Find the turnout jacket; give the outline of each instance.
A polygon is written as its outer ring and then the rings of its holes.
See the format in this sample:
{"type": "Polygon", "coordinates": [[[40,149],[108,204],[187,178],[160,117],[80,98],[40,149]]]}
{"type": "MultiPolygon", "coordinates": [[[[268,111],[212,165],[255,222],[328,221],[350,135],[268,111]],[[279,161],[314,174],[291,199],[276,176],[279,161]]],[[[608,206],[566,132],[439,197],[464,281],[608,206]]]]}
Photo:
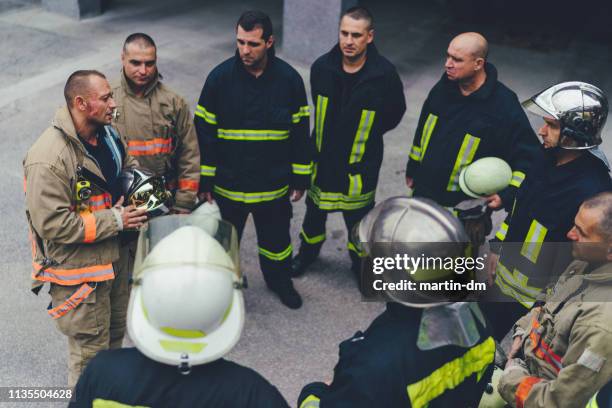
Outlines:
{"type": "Polygon", "coordinates": [[[425,351],[418,348],[417,343],[422,310],[408,307],[395,303],[388,303],[386,311],[376,318],[365,332],[358,332],[351,338],[341,343],[339,347],[339,360],[335,368],[333,381],[330,385],[320,382],[308,384],[301,391],[298,401],[299,408],[324,407],[395,407],[431,408],[456,406],[461,407],[476,407],[492,374],[495,349],[495,343],[488,330],[477,323],[481,339],[469,349],[453,345],[448,345],[425,351]]]}
{"type": "Polygon", "coordinates": [[[137,97],[131,89],[122,70],[120,81],[113,85],[113,96],[117,104],[118,117],[112,122],[126,142],[129,155],[135,157],[141,166],[160,176],[164,176],[169,189],[174,191],[175,206],[186,209],[192,209],[195,204],[200,174],[199,164],[200,160],[197,139],[188,105],[185,100],[160,81],[158,76],[145,92],[144,97],[137,97]]]}
{"type": "Polygon", "coordinates": [[[284,61],[269,53],[267,65],[262,75],[257,78],[247,72],[237,54],[214,68],[207,78],[201,93],[195,114],[195,122],[201,153],[201,168],[200,191],[214,193],[235,201],[249,204],[274,200],[285,196],[289,189],[303,190],[308,187],[311,168],[308,147],[309,118],[310,114],[303,82],[297,71],[284,61]]]}
{"type": "Polygon", "coordinates": [[[518,188],[523,180],[538,148],[538,140],[514,92],[498,81],[496,68],[488,62],[485,67],[487,76],[485,82],[478,90],[467,96],[462,95],[457,84],[447,79],[445,73],[432,89],[423,105],[406,169],[406,176],[414,178],[414,195],[429,198],[444,206],[451,207],[462,201],[470,198],[461,191],[458,183],[461,170],[472,162],[482,157],[493,156],[501,158],[508,162],[513,171],[513,177],[509,187],[499,193],[505,207],[509,206],[518,188]]]}
{"type": "Polygon", "coordinates": [[[379,54],[374,44],[369,44],[367,51],[367,59],[359,74],[359,78],[350,91],[343,88],[342,52],[337,44],[331,51],[317,59],[312,66],[310,75],[312,98],[315,108],[315,128],[311,139],[314,155],[312,186],[307,195],[321,210],[350,210],[362,208],[374,202],[379,172],[383,157],[383,134],[397,126],[406,109],[403,86],[396,70],[392,63],[379,54]],[[343,96],[349,91],[349,99],[343,102],[343,96]]]}
{"type": "Polygon", "coordinates": [[[554,155],[542,150],[539,158],[518,192],[511,211],[497,232],[491,244],[492,250],[501,254],[496,271],[495,283],[504,294],[522,303],[525,307],[530,308],[542,289],[555,281],[571,261],[571,249],[566,235],[573,226],[575,216],[582,202],[595,194],[612,189],[612,182],[606,166],[603,162],[588,152],[570,162],[557,166],[554,155]]]}
{"type": "Polygon", "coordinates": [[[610,325],[612,317],[612,262],[596,267],[582,261],[573,261],[547,296],[545,305],[533,309],[516,323],[514,336],[522,336],[523,363],[514,364],[504,370],[499,383],[499,392],[511,407],[552,407],[585,407],[593,395],[612,379],[612,331],[610,325]]]}
{"type": "MultiPolygon", "coordinates": [[[[24,160],[26,215],[28,220],[33,259],[33,291],[38,292],[45,281],[61,285],[72,285],[109,280],[115,278],[112,263],[119,258],[117,235],[123,227],[119,211],[110,207],[120,197],[112,197],[98,163],[87,151],[78,137],[68,107],[64,107],[58,110],[52,123],[28,151],[24,160]],[[83,200],[77,199],[77,183],[85,181],[90,182],[91,196],[83,200]]],[[[109,145],[118,171],[135,163],[129,159],[126,164],[125,150],[118,135],[111,126],[107,126],[97,142],[109,145]]]]}
{"type": "Polygon", "coordinates": [[[102,351],[90,362],[76,385],[74,401],[69,404],[69,408],[124,407],[132,406],[145,407],[174,407],[178,408],[207,407],[284,408],[289,406],[278,390],[259,374],[251,369],[223,359],[192,367],[189,375],[182,375],[175,366],[167,365],[151,360],[134,348],[123,349],[102,351]]]}

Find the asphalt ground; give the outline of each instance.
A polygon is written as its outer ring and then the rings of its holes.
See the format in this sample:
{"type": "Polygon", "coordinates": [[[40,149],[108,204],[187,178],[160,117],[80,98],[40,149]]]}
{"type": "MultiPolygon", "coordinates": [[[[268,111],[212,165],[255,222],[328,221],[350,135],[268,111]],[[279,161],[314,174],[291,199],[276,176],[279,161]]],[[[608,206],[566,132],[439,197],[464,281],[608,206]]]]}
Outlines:
{"type": "MultiPolygon", "coordinates": [[[[45,291],[35,297],[29,290],[30,256],[24,212],[22,160],[28,148],[49,124],[56,108],[62,104],[64,82],[69,74],[78,69],[99,69],[113,79],[119,75],[121,45],[128,33],[143,31],[151,34],[158,44],[159,67],[165,82],[180,93],[195,106],[202,85],[210,70],[234,52],[233,28],[238,15],[247,8],[261,8],[270,14],[278,29],[282,14],[282,1],[186,2],[165,2],[158,0],[144,3],[133,1],[112,2],[109,10],[101,16],[79,22],[46,12],[35,5],[19,3],[19,7],[0,8],[0,130],[0,168],[3,173],[0,239],[0,278],[0,386],[61,386],[66,384],[66,340],[55,328],[45,311],[49,298],[45,291]]],[[[595,83],[611,96],[612,78],[609,74],[612,52],[608,45],[568,37],[558,44],[552,39],[547,47],[527,47],[516,37],[507,38],[494,27],[457,23],[439,3],[416,5],[366,1],[377,18],[376,41],[381,52],[397,65],[404,84],[408,109],[400,125],[385,136],[385,155],[376,200],[406,193],[403,173],[420,108],[429,90],[441,75],[447,44],[455,33],[468,30],[479,30],[492,35],[490,59],[498,68],[501,80],[523,99],[554,83],[566,80],[581,80],[595,83]]],[[[252,223],[247,224],[241,247],[242,269],[249,279],[250,286],[246,293],[247,322],[241,340],[227,358],[255,369],[279,388],[290,404],[294,405],[302,386],[310,381],[331,379],[339,342],[366,326],[383,308],[383,304],[362,302],[349,268],[344,225],[339,213],[328,218],[327,239],[320,258],[305,276],[294,281],[304,300],[304,306],[298,311],[288,310],[265,288],[257,261],[256,240],[252,223]]],[[[298,247],[298,234],[304,214],[304,203],[294,204],[292,231],[294,250],[298,247]]],[[[294,64],[308,85],[309,66],[294,64]]],[[[602,147],[609,156],[612,152],[612,144],[607,140],[602,147]]],[[[604,131],[604,140],[612,137],[612,124],[604,131]]],[[[20,403],[14,406],[49,406],[53,405],[20,403]]],[[[12,406],[1,401],[0,406],[12,406]]]]}

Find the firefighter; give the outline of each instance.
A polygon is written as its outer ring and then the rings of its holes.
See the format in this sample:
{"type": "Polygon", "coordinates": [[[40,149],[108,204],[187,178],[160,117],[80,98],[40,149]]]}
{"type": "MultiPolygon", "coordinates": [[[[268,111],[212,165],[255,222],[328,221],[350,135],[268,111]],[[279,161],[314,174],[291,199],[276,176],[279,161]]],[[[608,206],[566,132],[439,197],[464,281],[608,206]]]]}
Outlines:
{"type": "Polygon", "coordinates": [[[290,273],[292,250],[289,232],[292,209],[290,201],[299,201],[308,185],[311,168],[308,150],[309,112],[304,85],[300,76],[290,65],[275,56],[273,29],[269,16],[259,11],[247,11],[240,16],[236,26],[237,53],[213,69],[206,80],[196,110],[195,122],[201,153],[200,197],[204,200],[218,203],[223,218],[233,224],[241,237],[249,212],[253,215],[258,241],[260,266],[267,286],[280,297],[283,304],[293,309],[301,307],[302,301],[292,282],[290,273]]]}
{"type": "Polygon", "coordinates": [[[550,87],[522,103],[525,108],[541,116],[544,122],[538,132],[543,140],[543,158],[536,162],[529,177],[519,190],[510,212],[491,243],[492,252],[489,256],[492,287],[485,299],[491,301],[482,307],[492,323],[496,339],[501,340],[516,320],[532,307],[541,290],[557,278],[571,260],[566,234],[571,227],[578,208],[585,199],[598,193],[612,189],[608,162],[602,151],[596,147],[602,143],[601,135],[608,114],[608,102],[601,90],[594,86],[583,82],[566,82],[550,87]]]}
{"type": "Polygon", "coordinates": [[[156,176],[164,176],[168,189],[174,192],[174,201],[173,212],[188,213],[195,205],[199,181],[199,151],[197,139],[188,105],[183,98],[161,82],[162,77],[157,68],[157,48],[152,38],[145,33],[133,33],[126,38],[121,55],[122,68],[120,80],[113,87],[113,95],[117,104],[117,114],[113,124],[126,141],[129,154],[138,160],[140,166],[152,171],[156,176]]]}
{"type": "Polygon", "coordinates": [[[118,237],[120,231],[140,227],[146,219],[145,210],[138,210],[132,205],[124,207],[118,177],[123,167],[133,164],[126,155],[119,134],[110,126],[115,105],[110,87],[104,75],[96,71],[76,71],[68,79],[63,90],[67,105],[58,110],[53,121],[29,150],[24,160],[26,209],[33,254],[32,291],[37,294],[46,281],[50,283],[51,302],[47,311],[61,332],[69,338],[68,385],[73,386],[87,363],[100,350],[121,347],[125,329],[125,317],[128,299],[127,254],[119,252],[118,237]]]}
{"type": "Polygon", "coordinates": [[[445,72],[430,92],[423,105],[406,167],[406,182],[415,197],[429,198],[446,207],[453,207],[469,197],[460,190],[459,179],[461,170],[473,161],[486,156],[498,157],[509,163],[513,171],[512,181],[509,187],[487,198],[497,208],[506,207],[511,204],[517,189],[524,180],[528,168],[537,149],[537,140],[515,94],[499,81],[496,67],[487,60],[488,48],[487,40],[479,33],[469,32],[456,36],[449,44],[445,66],[445,72]]]}
{"type": "Polygon", "coordinates": [[[128,316],[128,331],[136,347],[99,353],[88,366],[79,380],[70,407],[116,407],[139,406],[167,407],[289,407],[277,389],[255,371],[224,359],[239,340],[244,325],[245,315],[243,294],[244,282],[239,273],[238,248],[235,230],[229,223],[199,215],[187,216],[171,215],[150,221],[147,231],[142,230],[137,253],[137,263],[128,316]]]}
{"type": "MultiPolygon", "coordinates": [[[[573,226],[566,236],[573,241],[572,254],[575,259],[568,267],[546,297],[544,305],[537,306],[515,323],[513,334],[514,340],[509,360],[499,382],[499,392],[510,407],[585,407],[594,394],[612,379],[612,331],[609,323],[612,318],[612,305],[609,301],[612,296],[612,192],[608,191],[586,200],[581,206],[575,217],[573,226]]],[[[597,397],[587,406],[597,406],[597,397]]],[[[601,392],[603,399],[606,393],[605,387],[601,392]]]]}
{"type": "Polygon", "coordinates": [[[374,43],[374,28],[372,15],[366,8],[358,6],[344,12],[339,25],[339,41],[329,52],[318,58],[312,66],[310,75],[312,98],[315,108],[315,127],[312,138],[314,155],[313,163],[312,184],[306,199],[306,213],[300,234],[301,244],[298,254],[292,263],[293,276],[301,275],[316,258],[326,238],[325,223],[329,212],[341,211],[348,231],[347,245],[352,263],[352,271],[358,272],[360,261],[356,243],[350,240],[352,228],[374,205],[379,172],[383,157],[383,135],[398,125],[406,109],[402,83],[394,66],[379,53],[374,43]]]}
{"type": "MultiPolygon", "coordinates": [[[[317,382],[306,385],[301,391],[298,401],[300,407],[422,407],[477,406],[491,375],[495,352],[495,343],[476,303],[454,302],[466,295],[460,291],[441,296],[416,289],[404,291],[387,291],[390,300],[385,311],[363,332],[359,332],[339,345],[339,360],[334,370],[333,380],[328,384],[317,382]]],[[[367,258],[390,257],[403,253],[413,257],[454,257],[464,255],[468,238],[459,220],[448,211],[430,200],[419,198],[395,197],[382,202],[363,218],[356,229],[359,241],[365,243],[367,258]]],[[[398,273],[396,283],[409,280],[413,283],[430,280],[426,274],[436,272],[434,280],[459,279],[452,269],[443,277],[436,271],[421,269],[418,278],[402,269],[398,273]]]]}

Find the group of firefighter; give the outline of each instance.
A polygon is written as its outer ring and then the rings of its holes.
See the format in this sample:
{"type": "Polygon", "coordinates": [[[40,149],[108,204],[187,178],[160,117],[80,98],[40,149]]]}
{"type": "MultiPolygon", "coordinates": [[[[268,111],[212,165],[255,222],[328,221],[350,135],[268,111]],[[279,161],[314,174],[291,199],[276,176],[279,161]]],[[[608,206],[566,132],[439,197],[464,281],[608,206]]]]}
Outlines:
{"type": "Polygon", "coordinates": [[[63,89],[66,102],[24,159],[26,207],[33,255],[33,291],[37,294],[48,281],[51,302],[47,311],[69,343],[68,384],[77,388],[71,406],[105,407],[288,406],[281,393],[258,373],[222,358],[238,341],[244,322],[243,281],[228,236],[239,242],[249,213],[253,216],[263,280],[288,308],[298,309],[303,302],[291,279],[304,274],[318,256],[326,236],[327,213],[341,212],[346,226],[351,269],[358,279],[366,258],[376,257],[381,237],[424,256],[434,242],[464,244],[486,253],[488,290],[480,302],[469,302],[458,293],[448,299],[432,298],[416,290],[392,301],[367,329],[342,342],[332,381],[306,384],[296,404],[300,407],[386,406],[437,407],[585,407],[608,406],[612,376],[612,208],[612,186],[607,159],[599,147],[608,111],[607,98],[598,87],[582,82],[564,82],[548,88],[520,104],[515,93],[499,81],[496,68],[488,60],[488,42],[474,31],[457,35],[448,46],[444,73],[424,101],[406,166],[406,190],[374,206],[383,153],[383,135],[397,126],[406,111],[404,87],[394,66],[375,48],[373,14],[359,5],[342,13],[337,44],[314,62],[310,70],[311,110],[301,75],[276,55],[272,21],[261,11],[243,12],[236,25],[236,53],[208,73],[193,116],[186,101],[162,83],[154,40],[143,32],[127,36],[121,55],[122,69],[119,81],[111,86],[103,74],[94,70],[75,71],[63,89]],[[291,205],[305,195],[306,211],[295,258],[290,235],[291,205]],[[178,227],[150,245],[137,231],[162,220],[178,227]],[[502,189],[475,191],[500,173],[502,163],[512,169],[502,189]],[[488,243],[492,213],[505,210],[507,215],[488,243]],[[544,120],[536,137],[523,107],[544,120]],[[217,205],[219,215],[202,217],[195,215],[200,209],[217,205]],[[494,158],[472,172],[473,181],[465,169],[482,158],[494,158]],[[126,328],[137,348],[121,348],[126,328]],[[147,258],[136,256],[147,246],[147,258]]]}

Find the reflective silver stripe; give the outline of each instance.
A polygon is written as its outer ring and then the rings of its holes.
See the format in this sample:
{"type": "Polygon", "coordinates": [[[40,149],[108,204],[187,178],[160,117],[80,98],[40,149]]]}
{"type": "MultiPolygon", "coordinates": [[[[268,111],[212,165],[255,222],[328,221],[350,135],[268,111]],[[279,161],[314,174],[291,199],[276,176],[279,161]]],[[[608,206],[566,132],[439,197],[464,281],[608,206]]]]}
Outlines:
{"type": "Polygon", "coordinates": [[[264,130],[242,129],[218,129],[217,135],[219,139],[234,140],[257,141],[271,141],[284,140],[289,138],[289,130],[264,130]]]}
{"type": "Polygon", "coordinates": [[[202,177],[203,176],[214,177],[216,173],[216,167],[212,166],[201,165],[200,167],[201,171],[200,173],[202,177]]]}
{"type": "Polygon", "coordinates": [[[356,163],[361,161],[365,152],[366,148],[366,144],[373,124],[376,112],[368,110],[362,110],[361,118],[357,130],[353,144],[351,153],[349,161],[350,164],[356,163]]]}
{"type": "Polygon", "coordinates": [[[547,228],[539,223],[534,219],[531,224],[531,225],[520,252],[521,254],[535,264],[536,263],[544,240],[547,233],[547,228]]]}
{"type": "Polygon", "coordinates": [[[363,185],[362,186],[362,181],[361,174],[357,174],[355,175],[349,174],[349,191],[348,189],[349,196],[358,196],[361,192],[363,185]]]}
{"type": "Polygon", "coordinates": [[[460,149],[453,169],[451,173],[447,188],[448,191],[460,191],[459,182],[458,184],[460,172],[464,167],[471,163],[480,143],[480,139],[469,134],[466,134],[463,141],[460,149]]]}
{"type": "Polygon", "coordinates": [[[200,117],[206,121],[208,123],[212,125],[217,125],[216,115],[206,110],[206,108],[201,105],[198,104],[196,108],[195,115],[200,117]]]}
{"type": "Polygon", "coordinates": [[[512,179],[511,177],[510,185],[519,188],[522,183],[526,177],[524,172],[518,171],[514,171],[512,174],[512,179]]]}
{"type": "Polygon", "coordinates": [[[55,274],[49,269],[44,270],[38,274],[37,279],[46,278],[50,278],[55,279],[61,281],[70,281],[83,280],[89,278],[93,278],[107,274],[114,273],[113,267],[108,267],[110,268],[92,272],[71,275],[55,274]]]}
{"type": "Polygon", "coordinates": [[[315,116],[316,117],[315,124],[315,131],[316,143],[317,151],[321,151],[323,132],[325,120],[326,112],[328,104],[328,97],[317,95],[317,100],[315,116]]]}
{"type": "Polygon", "coordinates": [[[292,171],[294,174],[303,175],[307,175],[311,174],[311,164],[307,164],[307,165],[302,164],[292,163],[292,171]]]}

